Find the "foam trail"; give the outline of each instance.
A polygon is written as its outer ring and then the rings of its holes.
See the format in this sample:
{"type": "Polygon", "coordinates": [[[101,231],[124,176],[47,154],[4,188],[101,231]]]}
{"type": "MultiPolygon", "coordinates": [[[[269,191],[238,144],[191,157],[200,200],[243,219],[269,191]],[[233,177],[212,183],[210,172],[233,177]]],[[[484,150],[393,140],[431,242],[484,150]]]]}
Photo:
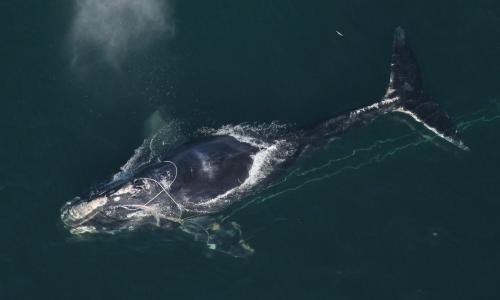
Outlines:
{"type": "MultiPolygon", "coordinates": [[[[260,204],[265,201],[278,196],[287,192],[295,191],[300,189],[305,186],[311,183],[321,181],[328,178],[338,175],[343,172],[349,170],[357,170],[365,166],[375,163],[379,163],[401,151],[405,150],[411,147],[415,147],[430,141],[429,138],[423,138],[414,142],[394,148],[394,149],[385,153],[381,155],[376,155],[364,162],[357,165],[350,165],[337,170],[331,173],[309,179],[298,185],[294,187],[282,190],[268,196],[258,199],[260,204]]],[[[462,127],[464,130],[469,128],[473,126],[478,123],[488,123],[498,119],[500,119],[500,115],[497,115],[490,118],[481,117],[468,121],[458,124],[458,127],[462,127]]],[[[435,137],[430,139],[436,139],[435,137]]],[[[315,169],[321,169],[321,167],[315,169]]]]}
{"type": "Polygon", "coordinates": [[[75,15],[70,35],[72,54],[72,62],[73,66],[82,64],[89,60],[102,59],[116,67],[127,57],[130,51],[143,48],[159,37],[164,35],[171,37],[174,33],[174,26],[171,7],[167,1],[157,0],[75,0],[75,15]]]}
{"type": "Polygon", "coordinates": [[[308,170],[302,172],[297,176],[304,176],[310,173],[318,171],[327,167],[335,163],[351,158],[355,157],[358,153],[364,152],[368,152],[383,144],[395,142],[399,140],[410,136],[414,134],[415,133],[408,133],[410,134],[403,135],[395,138],[391,138],[383,140],[379,140],[375,142],[371,145],[367,147],[354,149],[351,153],[345,156],[338,158],[330,160],[324,164],[318,167],[312,168],[308,170]]]}
{"type": "Polygon", "coordinates": [[[484,116],[477,119],[466,122],[463,123],[458,126],[460,130],[465,130],[473,126],[477,123],[487,123],[492,122],[498,119],[500,119],[500,115],[497,115],[489,118],[484,116]]]}
{"type": "MultiPolygon", "coordinates": [[[[331,160],[320,166],[312,168],[302,172],[301,173],[299,168],[292,171],[283,179],[265,188],[262,192],[266,191],[279,186],[283,184],[290,179],[305,176],[311,173],[315,173],[322,169],[326,168],[334,163],[344,161],[353,158],[362,152],[369,152],[376,149],[378,145],[395,142],[404,138],[412,136],[414,133],[409,133],[398,137],[381,140],[375,142],[369,146],[362,148],[355,149],[348,155],[335,159],[331,160]]],[[[380,159],[380,155],[375,155],[367,161],[357,165],[351,165],[343,167],[332,173],[326,174],[327,176],[322,176],[310,179],[297,186],[279,191],[268,196],[258,196],[248,201],[232,211],[221,219],[223,221],[231,217],[247,207],[257,202],[261,203],[267,200],[278,196],[284,193],[297,190],[310,183],[328,178],[348,170],[357,170],[364,166],[380,161],[386,158],[380,159]]],[[[396,152],[402,149],[396,148],[396,152]]],[[[415,144],[413,142],[409,145],[415,144]]]]}
{"type": "Polygon", "coordinates": [[[349,165],[341,168],[331,173],[329,173],[316,177],[311,178],[296,186],[282,190],[268,196],[263,197],[259,199],[258,204],[268,200],[289,192],[296,191],[312,183],[321,181],[338,175],[346,171],[352,170],[353,171],[361,169],[361,168],[375,163],[379,163],[391,156],[397,153],[410,147],[414,147],[419,145],[428,141],[428,140],[423,139],[418,140],[418,141],[401,146],[394,149],[382,155],[375,155],[366,161],[361,163],[357,165],[349,165]]]}

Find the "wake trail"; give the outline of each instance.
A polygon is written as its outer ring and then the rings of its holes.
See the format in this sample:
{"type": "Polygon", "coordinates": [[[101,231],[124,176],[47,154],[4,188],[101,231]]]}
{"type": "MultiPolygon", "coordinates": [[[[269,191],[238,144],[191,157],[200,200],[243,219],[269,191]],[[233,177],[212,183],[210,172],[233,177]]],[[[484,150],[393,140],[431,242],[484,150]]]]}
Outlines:
{"type": "MultiPolygon", "coordinates": [[[[308,185],[328,179],[348,171],[356,171],[367,166],[382,162],[387,159],[403,151],[431,142],[438,139],[436,136],[430,137],[419,137],[416,141],[415,141],[395,147],[382,153],[374,154],[364,161],[358,164],[347,165],[328,173],[308,179],[295,186],[281,190],[266,196],[258,196],[251,199],[243,205],[238,207],[221,219],[225,220],[232,217],[242,210],[254,204],[260,204],[269,200],[280,196],[287,193],[299,190],[308,185]]],[[[417,133],[412,132],[407,134],[387,139],[378,140],[368,146],[355,149],[349,154],[345,156],[331,160],[319,166],[308,169],[302,172],[300,168],[292,170],[285,178],[274,184],[270,185],[260,192],[263,193],[274,188],[278,188],[290,180],[311,174],[314,174],[335,164],[341,162],[354,158],[362,153],[369,153],[378,149],[382,145],[395,143],[405,138],[409,138],[417,133]]],[[[500,119],[500,113],[489,117],[483,116],[470,120],[460,122],[457,126],[461,131],[465,131],[478,125],[493,122],[500,119]]],[[[488,109],[482,109],[468,115],[476,115],[482,113],[488,109]]],[[[497,104],[497,112],[499,106],[497,104]]]]}

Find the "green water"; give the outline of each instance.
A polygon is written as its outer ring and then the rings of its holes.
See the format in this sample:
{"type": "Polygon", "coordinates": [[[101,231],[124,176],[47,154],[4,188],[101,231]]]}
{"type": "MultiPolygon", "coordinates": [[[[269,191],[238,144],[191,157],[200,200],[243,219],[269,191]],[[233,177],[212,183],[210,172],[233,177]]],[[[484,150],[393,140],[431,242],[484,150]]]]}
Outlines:
{"type": "MultiPolygon", "coordinates": [[[[171,16],[165,21],[176,30],[152,37],[147,45],[117,52],[120,56],[114,63],[102,58],[99,48],[74,65],[73,28],[77,12],[74,1],[4,1],[0,4],[2,36],[0,62],[2,66],[0,124],[0,299],[500,299],[500,179],[499,128],[500,5],[495,1],[226,1],[177,1],[170,3],[171,16]],[[464,140],[472,150],[467,153],[421,135],[429,133],[413,123],[388,116],[354,132],[294,166],[298,169],[282,183],[248,200],[253,203],[230,218],[240,223],[256,254],[241,260],[208,252],[204,247],[179,234],[157,230],[78,241],[70,237],[59,222],[59,209],[66,200],[113,175],[143,140],[145,120],[160,107],[188,133],[200,127],[252,121],[305,124],[370,104],[384,94],[387,83],[392,33],[397,24],[403,26],[422,66],[426,88],[458,122],[464,140]]],[[[147,35],[133,36],[130,44],[141,44],[147,35]]]]}

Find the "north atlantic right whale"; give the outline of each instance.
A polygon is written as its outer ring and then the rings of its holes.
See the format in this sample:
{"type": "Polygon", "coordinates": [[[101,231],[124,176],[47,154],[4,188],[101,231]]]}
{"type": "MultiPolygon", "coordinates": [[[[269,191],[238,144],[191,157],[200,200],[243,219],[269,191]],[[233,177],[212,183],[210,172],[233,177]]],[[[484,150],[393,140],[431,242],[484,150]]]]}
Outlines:
{"type": "Polygon", "coordinates": [[[61,219],[65,227],[73,234],[78,235],[86,233],[113,233],[126,230],[135,230],[149,225],[169,229],[179,229],[194,236],[196,240],[203,241],[211,249],[239,257],[251,254],[253,250],[243,239],[239,225],[233,222],[228,223],[220,222],[217,216],[255,190],[280,170],[285,169],[304,153],[317,145],[342,135],[355,126],[369,123],[379,116],[392,112],[406,114],[446,141],[464,150],[469,149],[462,141],[452,120],[437,102],[424,92],[420,70],[412,50],[408,47],[403,29],[399,27],[395,30],[392,48],[389,84],[385,95],[375,103],[339,116],[322,121],[311,126],[291,130],[287,125],[258,135],[242,126],[226,127],[215,130],[206,130],[199,136],[161,155],[151,156],[146,162],[135,165],[130,172],[109,182],[86,196],[69,201],[61,208],[61,219]]]}

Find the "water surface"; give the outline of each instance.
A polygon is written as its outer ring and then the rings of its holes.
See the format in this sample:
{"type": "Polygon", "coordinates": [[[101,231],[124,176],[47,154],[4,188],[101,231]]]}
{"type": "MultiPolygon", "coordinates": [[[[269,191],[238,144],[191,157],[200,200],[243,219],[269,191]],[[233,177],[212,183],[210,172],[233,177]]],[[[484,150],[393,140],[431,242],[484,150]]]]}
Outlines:
{"type": "Polygon", "coordinates": [[[127,0],[101,7],[90,1],[25,1],[4,1],[0,6],[3,37],[0,53],[2,67],[0,125],[0,159],[0,299],[400,299],[497,299],[500,295],[500,227],[499,124],[500,6],[496,1],[318,1],[178,1],[167,3],[150,0],[135,4],[127,0]],[[397,24],[404,27],[421,64],[426,90],[435,97],[457,121],[471,152],[464,152],[431,138],[428,132],[408,121],[386,115],[369,126],[358,129],[296,165],[299,169],[285,182],[248,200],[254,203],[230,217],[241,224],[256,253],[247,259],[236,259],[208,251],[187,237],[157,230],[80,241],[70,237],[60,224],[59,209],[66,200],[113,175],[143,141],[145,122],[159,107],[187,133],[202,126],[217,127],[228,123],[281,121],[285,123],[306,124],[372,103],[384,94],[387,83],[392,33],[397,24]],[[130,14],[141,25],[121,24],[118,16],[130,14]],[[122,5],[133,5],[129,12],[122,5]]]}

